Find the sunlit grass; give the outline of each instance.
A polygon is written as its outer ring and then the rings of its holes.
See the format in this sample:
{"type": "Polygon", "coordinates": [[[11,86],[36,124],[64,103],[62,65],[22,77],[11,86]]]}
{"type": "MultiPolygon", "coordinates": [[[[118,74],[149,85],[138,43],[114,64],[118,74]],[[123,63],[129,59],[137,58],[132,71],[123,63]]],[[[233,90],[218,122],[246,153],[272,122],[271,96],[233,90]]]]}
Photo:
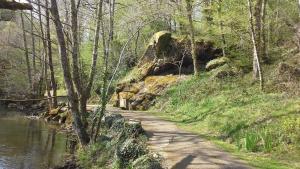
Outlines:
{"type": "Polygon", "coordinates": [[[158,115],[168,120],[176,122],[180,127],[198,134],[213,140],[226,150],[229,150],[243,159],[247,160],[254,166],[260,168],[299,168],[300,152],[297,148],[300,144],[300,98],[295,96],[290,96],[280,93],[269,93],[260,91],[258,86],[252,83],[250,75],[222,80],[213,80],[208,72],[198,77],[191,77],[190,79],[175,86],[166,91],[159,99],[155,109],[161,111],[158,115]]]}

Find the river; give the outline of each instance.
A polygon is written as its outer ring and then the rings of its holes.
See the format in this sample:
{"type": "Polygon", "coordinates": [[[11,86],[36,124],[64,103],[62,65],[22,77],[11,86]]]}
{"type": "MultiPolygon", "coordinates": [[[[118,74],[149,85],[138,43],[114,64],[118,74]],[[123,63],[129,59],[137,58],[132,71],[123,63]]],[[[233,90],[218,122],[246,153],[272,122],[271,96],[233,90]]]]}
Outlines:
{"type": "Polygon", "coordinates": [[[66,134],[61,133],[57,131],[57,126],[47,124],[41,120],[34,120],[26,118],[22,116],[18,113],[11,111],[7,111],[0,108],[0,169],[47,169],[47,168],[62,164],[64,157],[66,156],[67,138],[66,134]]]}

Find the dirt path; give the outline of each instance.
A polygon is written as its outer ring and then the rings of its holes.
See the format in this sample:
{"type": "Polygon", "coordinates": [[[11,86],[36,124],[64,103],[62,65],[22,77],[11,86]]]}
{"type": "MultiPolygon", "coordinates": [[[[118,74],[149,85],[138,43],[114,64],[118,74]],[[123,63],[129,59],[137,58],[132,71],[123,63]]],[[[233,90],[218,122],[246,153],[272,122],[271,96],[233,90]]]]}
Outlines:
{"type": "Polygon", "coordinates": [[[240,160],[236,159],[229,154],[217,148],[212,144],[196,135],[182,130],[177,127],[174,123],[163,120],[155,116],[147,114],[143,112],[133,111],[125,111],[121,110],[109,109],[110,112],[121,113],[125,118],[131,119],[140,120],[149,137],[149,146],[152,151],[160,153],[165,159],[164,166],[169,169],[245,169],[251,168],[240,160]]]}

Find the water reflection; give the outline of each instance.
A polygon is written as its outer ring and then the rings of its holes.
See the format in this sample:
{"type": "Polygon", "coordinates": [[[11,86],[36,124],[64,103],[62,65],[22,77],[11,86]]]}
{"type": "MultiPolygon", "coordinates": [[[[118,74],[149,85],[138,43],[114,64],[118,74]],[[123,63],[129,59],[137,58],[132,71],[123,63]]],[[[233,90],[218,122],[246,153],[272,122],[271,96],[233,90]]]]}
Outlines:
{"type": "Polygon", "coordinates": [[[67,141],[67,137],[63,134],[58,132],[55,126],[49,126],[42,121],[26,119],[26,118],[18,116],[10,116],[4,115],[0,113],[0,169],[33,169],[48,168],[51,166],[57,165],[61,163],[64,157],[66,150],[67,141]]]}

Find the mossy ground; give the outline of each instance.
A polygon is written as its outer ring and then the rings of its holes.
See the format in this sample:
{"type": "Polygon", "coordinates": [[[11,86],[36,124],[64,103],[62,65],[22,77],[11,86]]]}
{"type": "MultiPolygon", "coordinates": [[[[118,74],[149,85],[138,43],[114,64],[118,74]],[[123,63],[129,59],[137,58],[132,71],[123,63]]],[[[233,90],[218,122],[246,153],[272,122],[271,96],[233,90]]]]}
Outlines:
{"type": "MultiPolygon", "coordinates": [[[[219,146],[248,161],[252,165],[258,168],[272,169],[279,168],[300,168],[300,98],[299,96],[273,90],[273,83],[269,82],[273,79],[267,79],[267,84],[264,92],[260,91],[259,86],[253,82],[251,73],[238,77],[233,77],[220,80],[212,78],[212,73],[203,73],[198,77],[191,77],[187,80],[176,85],[167,90],[158,100],[156,106],[150,111],[161,112],[156,114],[168,120],[175,122],[181,127],[214,141],[219,146]]],[[[273,66],[265,67],[267,77],[272,77],[270,73],[274,72],[273,66]]]]}

